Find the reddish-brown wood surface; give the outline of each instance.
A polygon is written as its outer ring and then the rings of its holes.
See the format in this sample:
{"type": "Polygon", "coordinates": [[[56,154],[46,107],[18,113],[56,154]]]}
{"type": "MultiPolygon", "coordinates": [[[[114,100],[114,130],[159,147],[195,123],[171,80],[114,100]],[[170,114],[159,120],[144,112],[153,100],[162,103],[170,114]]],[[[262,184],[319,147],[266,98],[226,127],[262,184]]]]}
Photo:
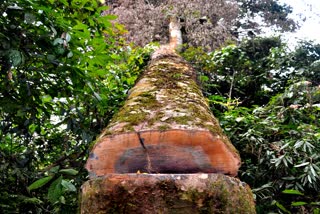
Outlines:
{"type": "Polygon", "coordinates": [[[167,131],[148,131],[140,133],[130,133],[118,134],[113,136],[109,136],[102,139],[96,144],[89,157],[86,167],[92,176],[100,176],[112,173],[134,173],[138,172],[157,173],[196,173],[200,172],[213,173],[221,173],[235,176],[240,165],[240,161],[238,157],[234,155],[221,139],[219,135],[215,136],[208,131],[186,130],[169,130],[167,131]]]}

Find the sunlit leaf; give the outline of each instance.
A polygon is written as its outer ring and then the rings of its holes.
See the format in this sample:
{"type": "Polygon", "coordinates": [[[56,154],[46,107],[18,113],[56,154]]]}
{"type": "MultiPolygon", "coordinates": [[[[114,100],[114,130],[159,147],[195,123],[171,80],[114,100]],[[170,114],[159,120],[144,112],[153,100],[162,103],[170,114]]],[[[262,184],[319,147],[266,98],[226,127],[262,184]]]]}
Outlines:
{"type": "Polygon", "coordinates": [[[305,162],[294,166],[295,167],[300,167],[305,166],[309,164],[309,162],[305,162]]]}
{"type": "Polygon", "coordinates": [[[73,56],[73,52],[71,50],[67,55],[68,58],[71,58],[73,56]]]}
{"type": "Polygon", "coordinates": [[[59,200],[60,197],[62,193],[62,186],[61,184],[62,180],[62,176],[60,176],[60,177],[56,179],[56,180],[52,182],[48,190],[48,198],[51,203],[54,203],[59,200]]]}
{"type": "Polygon", "coordinates": [[[286,209],[283,205],[278,202],[276,202],[275,205],[281,210],[286,213],[290,214],[291,212],[286,209]]]}
{"type": "Polygon", "coordinates": [[[66,188],[68,191],[72,191],[75,192],[76,190],[76,188],[71,182],[64,180],[61,181],[62,186],[66,188]]]}
{"type": "Polygon", "coordinates": [[[291,205],[294,206],[302,206],[307,204],[308,203],[301,201],[297,201],[299,202],[292,202],[291,205]]]}
{"type": "Polygon", "coordinates": [[[285,189],[287,190],[283,190],[282,193],[287,194],[300,195],[304,195],[304,194],[297,190],[291,189],[285,189]]]}
{"type": "Polygon", "coordinates": [[[32,183],[28,188],[29,191],[31,191],[39,188],[43,186],[52,180],[53,176],[49,176],[42,178],[32,183]]]}
{"type": "Polygon", "coordinates": [[[78,171],[74,169],[63,169],[59,170],[60,173],[68,175],[77,175],[78,173],[78,171]]]}
{"type": "Polygon", "coordinates": [[[68,33],[67,32],[65,38],[67,42],[70,42],[71,38],[71,35],[68,33]]]}
{"type": "Polygon", "coordinates": [[[57,38],[53,41],[53,45],[63,44],[63,42],[64,42],[62,38],[57,38]]]}

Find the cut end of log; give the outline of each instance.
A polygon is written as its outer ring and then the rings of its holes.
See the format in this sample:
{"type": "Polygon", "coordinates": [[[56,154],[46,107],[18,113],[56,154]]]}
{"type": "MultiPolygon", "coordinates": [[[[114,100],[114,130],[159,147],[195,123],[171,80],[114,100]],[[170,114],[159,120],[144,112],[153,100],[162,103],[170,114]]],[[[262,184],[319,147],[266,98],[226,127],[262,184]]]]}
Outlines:
{"type": "Polygon", "coordinates": [[[240,158],[237,152],[227,145],[219,135],[215,136],[209,131],[181,130],[177,130],[159,131],[155,130],[153,131],[135,132],[119,134],[112,136],[107,136],[101,139],[94,147],[90,154],[86,167],[89,172],[91,177],[102,176],[112,173],[134,173],[138,172],[155,173],[218,173],[235,176],[240,166],[240,158]]]}
{"type": "Polygon", "coordinates": [[[98,213],[142,213],[147,214],[162,213],[166,214],[173,213],[193,214],[198,213],[236,213],[255,214],[255,208],[253,195],[248,185],[235,178],[219,174],[110,174],[102,178],[97,178],[87,181],[82,187],[81,210],[81,214],[98,213]]]}

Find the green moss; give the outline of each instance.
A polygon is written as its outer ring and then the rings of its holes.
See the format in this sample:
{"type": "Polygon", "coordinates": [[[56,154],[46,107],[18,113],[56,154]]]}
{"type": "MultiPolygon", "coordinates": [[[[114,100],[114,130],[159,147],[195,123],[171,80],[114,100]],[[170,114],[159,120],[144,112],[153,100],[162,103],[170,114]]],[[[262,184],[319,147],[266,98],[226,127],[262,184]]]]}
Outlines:
{"type": "Polygon", "coordinates": [[[149,126],[151,126],[156,122],[160,121],[161,119],[162,118],[163,118],[165,114],[163,112],[159,111],[158,110],[152,118],[149,118],[148,123],[149,126]]]}
{"type": "Polygon", "coordinates": [[[157,81],[153,83],[158,87],[161,88],[178,88],[177,81],[180,80],[186,80],[190,79],[189,75],[185,74],[185,70],[190,70],[188,65],[186,63],[182,63],[181,60],[175,61],[174,62],[176,63],[172,64],[172,58],[168,58],[171,60],[166,60],[162,59],[155,63],[151,66],[146,74],[148,77],[157,79],[157,81]]]}
{"type": "Polygon", "coordinates": [[[159,107],[160,105],[156,99],[154,92],[144,92],[140,94],[133,100],[139,104],[135,105],[143,108],[153,109],[159,107]]]}
{"type": "Polygon", "coordinates": [[[176,73],[172,74],[172,79],[177,80],[179,80],[183,78],[183,75],[180,73],[176,73]]]}
{"type": "Polygon", "coordinates": [[[191,121],[194,119],[189,116],[180,116],[178,117],[172,117],[167,120],[169,123],[173,123],[174,122],[181,125],[186,125],[191,121]]]}
{"type": "Polygon", "coordinates": [[[166,124],[158,126],[158,130],[161,131],[165,131],[171,128],[172,127],[166,124]]]}
{"type": "Polygon", "coordinates": [[[112,124],[122,123],[123,122],[127,123],[123,128],[123,132],[131,131],[135,131],[134,130],[133,126],[137,125],[145,121],[149,121],[150,114],[148,111],[159,108],[161,106],[156,99],[154,91],[147,91],[130,98],[121,109],[113,118],[111,125],[112,128],[112,124]],[[129,103],[133,103],[131,105],[127,104],[129,103]]]}
{"type": "Polygon", "coordinates": [[[123,128],[122,132],[132,132],[136,130],[133,128],[133,124],[126,124],[123,128]]]}
{"type": "Polygon", "coordinates": [[[142,111],[133,113],[132,112],[131,114],[129,110],[129,112],[118,115],[117,121],[120,122],[126,122],[130,125],[137,125],[146,119],[148,115],[149,114],[142,111]]]}

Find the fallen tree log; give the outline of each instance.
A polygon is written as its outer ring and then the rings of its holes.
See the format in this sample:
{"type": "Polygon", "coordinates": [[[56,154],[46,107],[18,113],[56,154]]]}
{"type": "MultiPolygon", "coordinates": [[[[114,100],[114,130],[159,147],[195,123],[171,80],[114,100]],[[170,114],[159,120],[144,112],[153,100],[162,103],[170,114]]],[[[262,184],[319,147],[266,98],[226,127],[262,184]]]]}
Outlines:
{"type": "Polygon", "coordinates": [[[162,47],[153,54],[151,61],[136,84],[130,91],[129,95],[123,107],[116,113],[108,126],[97,139],[91,151],[86,165],[90,178],[82,187],[81,213],[141,213],[145,214],[162,213],[245,213],[255,213],[254,200],[249,186],[236,179],[228,176],[236,176],[240,165],[240,156],[227,137],[223,133],[217,120],[212,114],[206,100],[196,82],[196,75],[194,69],[183,59],[174,52],[181,40],[181,33],[175,31],[177,27],[176,23],[170,22],[171,44],[162,47]]]}
{"type": "Polygon", "coordinates": [[[86,166],[92,176],[100,176],[110,173],[134,173],[138,171],[152,173],[195,173],[199,172],[212,173],[220,173],[235,176],[240,166],[240,157],[236,150],[222,131],[217,120],[213,116],[207,103],[196,83],[195,72],[191,66],[179,56],[173,53],[162,54],[158,57],[153,59],[136,85],[132,88],[125,104],[115,116],[109,125],[98,139],[91,153],[86,166]]]}

